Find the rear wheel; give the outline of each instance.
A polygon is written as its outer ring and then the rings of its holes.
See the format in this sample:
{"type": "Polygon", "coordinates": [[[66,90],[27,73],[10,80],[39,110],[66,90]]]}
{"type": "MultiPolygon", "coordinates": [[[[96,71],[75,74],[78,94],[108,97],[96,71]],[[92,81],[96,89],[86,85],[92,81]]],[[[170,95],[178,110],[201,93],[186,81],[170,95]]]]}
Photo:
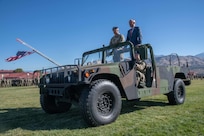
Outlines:
{"type": "Polygon", "coordinates": [[[119,91],[115,84],[110,81],[106,80],[97,80],[89,87],[91,88],[85,88],[81,95],[80,99],[80,103],[82,114],[82,115],[87,123],[91,126],[98,126],[111,123],[111,122],[115,121],[118,116],[119,116],[121,109],[122,102],[121,101],[121,96],[119,91]]]}
{"type": "Polygon", "coordinates": [[[185,86],[184,82],[180,79],[176,79],[174,83],[174,86],[173,91],[168,94],[167,95],[168,100],[170,104],[175,105],[183,104],[185,100],[185,86]]]}
{"type": "Polygon", "coordinates": [[[72,104],[70,103],[56,101],[58,100],[55,98],[57,97],[48,95],[42,94],[40,96],[40,103],[42,108],[45,112],[50,114],[59,113],[66,112],[70,109],[72,104]]]}

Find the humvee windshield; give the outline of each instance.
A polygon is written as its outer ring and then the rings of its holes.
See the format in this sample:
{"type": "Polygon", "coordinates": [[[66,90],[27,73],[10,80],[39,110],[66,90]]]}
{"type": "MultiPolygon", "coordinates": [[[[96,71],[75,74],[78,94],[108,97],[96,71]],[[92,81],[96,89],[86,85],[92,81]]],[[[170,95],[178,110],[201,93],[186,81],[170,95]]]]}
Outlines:
{"type": "Polygon", "coordinates": [[[127,61],[132,60],[133,52],[132,44],[128,42],[124,42],[119,44],[107,46],[105,47],[90,51],[84,53],[82,57],[82,66],[90,65],[103,64],[111,63],[115,63],[123,61],[127,61]]]}

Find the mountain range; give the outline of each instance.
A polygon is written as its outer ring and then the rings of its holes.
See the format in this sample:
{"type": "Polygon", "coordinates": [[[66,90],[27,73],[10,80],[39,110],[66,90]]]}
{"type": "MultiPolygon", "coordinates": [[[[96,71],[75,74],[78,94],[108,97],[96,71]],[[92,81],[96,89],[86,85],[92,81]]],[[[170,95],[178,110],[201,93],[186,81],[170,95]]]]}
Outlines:
{"type": "Polygon", "coordinates": [[[195,54],[196,57],[203,58],[204,60],[204,52],[196,55],[195,54]]]}
{"type": "Polygon", "coordinates": [[[178,63],[180,60],[180,66],[187,65],[189,66],[190,70],[196,73],[203,74],[204,74],[204,53],[200,53],[200,54],[193,56],[190,55],[186,56],[178,56],[178,58],[176,54],[166,55],[168,56],[162,55],[156,55],[155,59],[158,66],[159,65],[178,65],[178,63]],[[179,58],[179,61],[178,60],[179,58]]]}

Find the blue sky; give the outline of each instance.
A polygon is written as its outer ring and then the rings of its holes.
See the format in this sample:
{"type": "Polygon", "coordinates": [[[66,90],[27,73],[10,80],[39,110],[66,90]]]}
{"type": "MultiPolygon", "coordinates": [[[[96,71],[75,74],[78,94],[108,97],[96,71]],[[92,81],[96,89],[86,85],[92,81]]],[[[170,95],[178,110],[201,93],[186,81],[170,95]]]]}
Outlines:
{"type": "Polygon", "coordinates": [[[128,20],[132,18],[135,19],[142,32],[143,38],[143,43],[149,43],[153,45],[155,55],[168,55],[172,53],[176,53],[179,55],[195,55],[204,52],[204,7],[204,0],[119,0],[104,0],[100,1],[94,0],[0,0],[0,69],[8,70],[12,70],[17,68],[21,68],[26,71],[29,70],[35,70],[55,66],[55,65],[35,53],[12,62],[5,62],[5,59],[11,56],[15,56],[17,51],[30,51],[29,48],[17,42],[15,38],[19,38],[24,41],[62,65],[74,63],[74,59],[81,57],[83,52],[100,47],[103,45],[108,45],[111,37],[113,36],[112,29],[113,26],[117,26],[120,28],[120,32],[126,37],[128,28],[129,30],[128,20]]]}

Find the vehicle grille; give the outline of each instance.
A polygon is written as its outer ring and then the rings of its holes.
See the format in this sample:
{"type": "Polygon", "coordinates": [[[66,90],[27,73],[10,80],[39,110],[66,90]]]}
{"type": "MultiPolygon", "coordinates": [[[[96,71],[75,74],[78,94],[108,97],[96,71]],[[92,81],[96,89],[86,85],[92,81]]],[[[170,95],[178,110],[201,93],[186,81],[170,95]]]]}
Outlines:
{"type": "Polygon", "coordinates": [[[63,83],[74,83],[80,81],[81,81],[80,73],[79,75],[80,70],[79,66],[75,65],[66,65],[64,66],[56,67],[45,69],[44,69],[40,72],[42,73],[41,84],[46,84],[63,83]]]}

